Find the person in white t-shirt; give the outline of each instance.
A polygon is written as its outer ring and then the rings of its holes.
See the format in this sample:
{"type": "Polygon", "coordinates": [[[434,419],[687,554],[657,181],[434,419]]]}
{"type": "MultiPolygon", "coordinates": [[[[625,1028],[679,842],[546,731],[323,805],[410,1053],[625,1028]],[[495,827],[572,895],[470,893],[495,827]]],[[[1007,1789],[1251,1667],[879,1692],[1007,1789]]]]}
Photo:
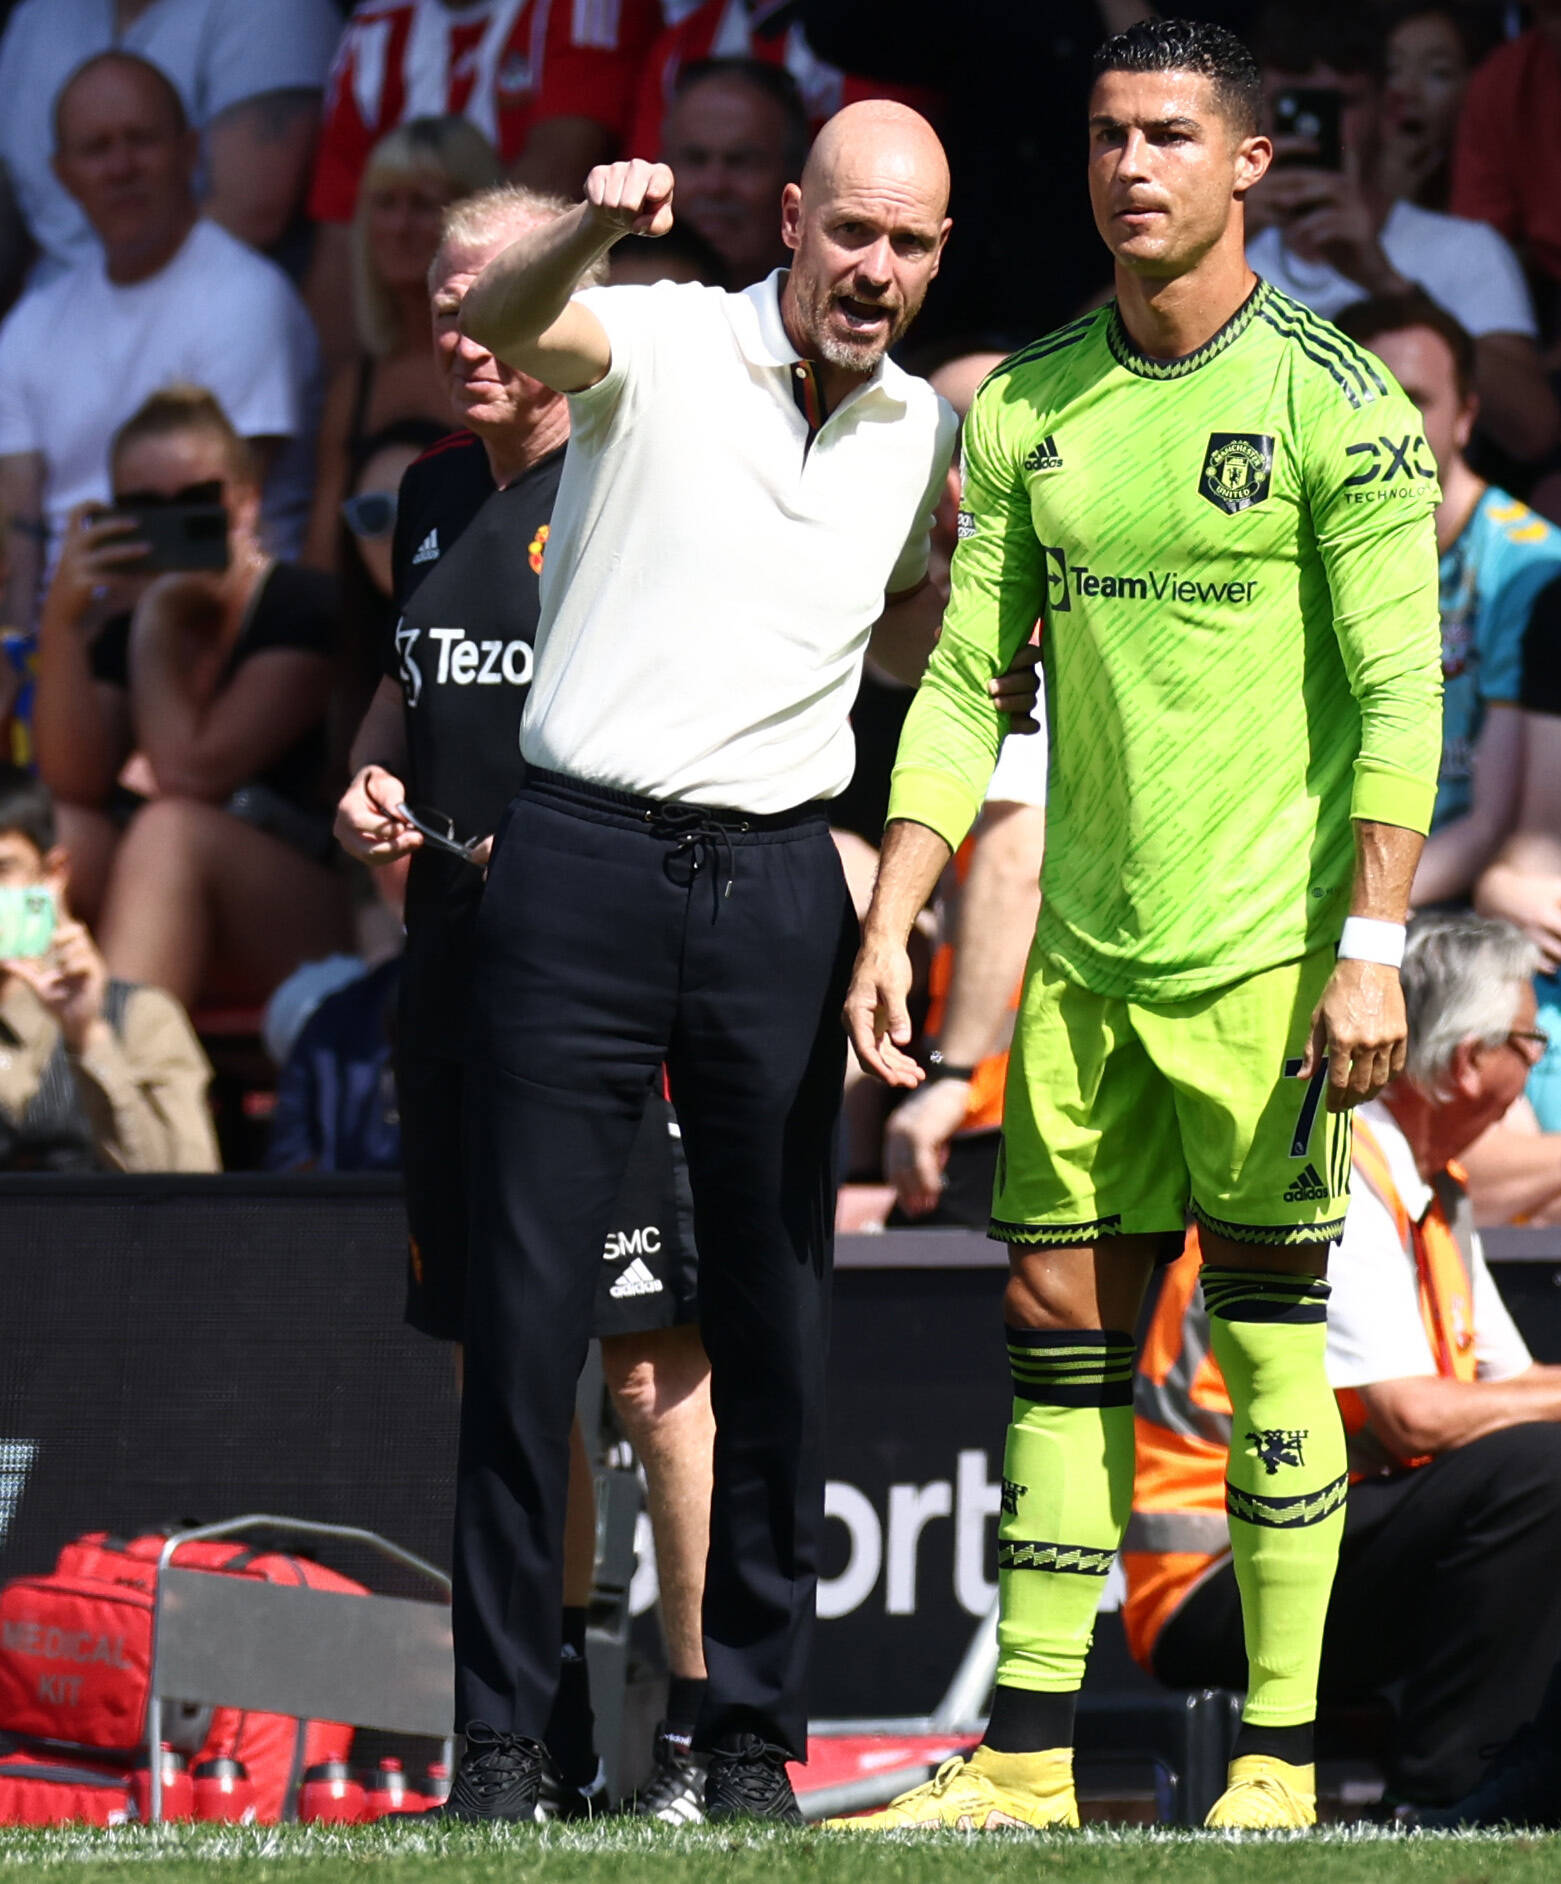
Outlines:
{"type": "MultiPolygon", "coordinates": [[[[1456,1157],[1515,1100],[1545,1043],[1535,1025],[1534,946],[1507,923],[1465,913],[1421,916],[1411,926],[1401,973],[1409,1028],[1405,1072],[1356,1115],[1351,1193],[1343,1235],[1330,1256],[1326,1367],[1349,1434],[1350,1479],[1344,1539],[1323,1641],[1322,1696],[1344,1702],[1402,1682],[1387,1778],[1396,1801],[1433,1807],[1461,1798],[1478,1778],[1484,1758],[1539,1706],[1561,1642],[1561,1366],[1536,1364],[1502,1300],[1482,1252],[1456,1157]]],[[[1127,1628],[1146,1628],[1171,1579],[1184,1579],[1186,1592],[1147,1641],[1155,1675],[1173,1687],[1245,1686],[1246,1667],[1235,1575],[1228,1555],[1168,1557],[1154,1576],[1152,1553],[1214,1548],[1174,1534],[1188,1513],[1161,1508],[1129,1543],[1127,1628]]],[[[1162,1436],[1147,1464],[1141,1436],[1139,1493],[1171,1484],[1166,1448],[1180,1446],[1182,1501],[1197,1522],[1209,1505],[1195,1493],[1210,1472],[1216,1500],[1223,1456],[1208,1447],[1211,1391],[1198,1364],[1202,1303],[1192,1294],[1175,1366],[1139,1383],[1138,1411],[1162,1436]]],[[[1561,1740],[1554,1742],[1533,1789],[1507,1796],[1511,1818],[1553,1824],[1561,1813],[1561,1740]]],[[[1247,1433],[1249,1445],[1302,1447],[1307,1433],[1247,1433]]]]}
{"type": "Polygon", "coordinates": [[[208,387],[264,466],[267,548],[288,557],[299,547],[312,479],[311,437],[318,378],[318,354],[304,304],[279,268],[198,213],[192,189],[197,150],[177,90],[159,68],[133,54],[107,53],[87,62],[62,91],[55,116],[56,169],[102,245],[98,253],[22,299],[0,326],[0,502],[10,525],[1,621],[18,628],[34,620],[41,576],[52,564],[72,507],[108,498],[108,443],[118,428],[152,393],[177,380],[208,387]]]}
{"type": "Polygon", "coordinates": [[[52,116],[58,95],[70,75],[91,56],[113,49],[135,53],[158,66],[178,88],[189,122],[202,134],[202,210],[240,240],[267,249],[282,236],[300,206],[307,183],[324,85],[342,19],[328,0],[105,0],[20,0],[0,37],[0,158],[6,187],[0,187],[0,286],[7,301],[19,286],[26,238],[38,251],[30,282],[35,287],[95,254],[94,231],[52,165],[52,116]]]}
{"type": "Polygon", "coordinates": [[[1370,9],[1349,0],[1282,0],[1264,11],[1254,38],[1275,132],[1275,163],[1249,200],[1247,258],[1254,272],[1327,319],[1365,295],[1397,294],[1417,285],[1459,321],[1476,340],[1476,379],[1482,428],[1501,449],[1526,463],[1543,459],[1561,437],[1561,416],[1539,354],[1535,314],[1520,260],[1495,228],[1393,199],[1378,179],[1382,137],[1382,84],[1386,37],[1370,9]]]}

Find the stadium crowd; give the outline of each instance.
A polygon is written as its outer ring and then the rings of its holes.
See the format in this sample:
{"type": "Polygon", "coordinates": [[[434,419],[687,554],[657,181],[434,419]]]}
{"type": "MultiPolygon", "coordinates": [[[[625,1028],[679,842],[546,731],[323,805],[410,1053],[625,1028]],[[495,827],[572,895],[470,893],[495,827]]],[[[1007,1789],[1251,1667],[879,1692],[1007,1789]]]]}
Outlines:
{"type": "MultiPolygon", "coordinates": [[[[392,810],[428,695],[473,772],[530,673],[537,603],[505,609],[544,565],[567,425],[563,402],[462,331],[461,297],[511,237],[561,218],[593,166],[622,155],[665,160],[677,178],[672,232],[614,246],[597,279],[749,288],[788,262],[778,207],[821,125],[847,103],[891,98],[926,112],[949,150],[954,236],[902,360],[964,417],[984,375],[1019,348],[1104,302],[1112,280],[1078,172],[1091,49],[1153,11],[1140,0],[897,6],[814,0],[12,0],[0,28],[0,735],[0,887],[47,884],[59,905],[51,954],[0,962],[0,1169],[22,1170],[394,1169],[422,1153],[402,1124],[444,1106],[434,1065],[417,1102],[393,1077],[411,980],[459,970],[418,912],[478,863],[508,797],[503,760],[467,781],[444,744],[439,794],[412,808],[418,840],[353,840],[364,816],[392,810]],[[496,491],[506,498],[513,577],[443,627],[419,588],[496,491]]],[[[1407,1250],[1452,1159],[1476,1222],[1561,1223],[1561,1],[1448,0],[1207,0],[1175,9],[1240,33],[1260,62],[1275,164],[1247,199],[1250,268],[1385,363],[1419,410],[1436,479],[1444,705],[1435,810],[1412,890],[1426,939],[1410,1024],[1441,1027],[1374,1118],[1373,1247],[1352,1206],[1340,1267],[1407,1250]]],[[[912,1005],[924,1082],[907,1093],[847,1075],[842,1226],[988,1224],[1010,1035],[1038,906],[1049,768],[1042,731],[1009,736],[980,816],[915,927],[912,1005]]],[[[1427,1372],[1413,1305],[1399,1343],[1338,1334],[1335,1385],[1360,1399],[1393,1468],[1418,1463],[1419,1531],[1399,1506],[1348,1520],[1345,1565],[1366,1560],[1387,1515],[1413,1551],[1437,1530],[1443,1455],[1479,1440],[1503,1485],[1549,1484],[1527,1528],[1461,1489],[1459,1538],[1513,1550],[1536,1580],[1555,1527],[1554,1448],[1509,1437],[1561,1414],[1548,1369],[1489,1416],[1370,1400],[1382,1379],[1427,1372]]],[[[663,1765],[678,1785],[705,1679],[696,1626],[711,1417],[690,1292],[671,1325],[617,1327],[611,1385],[651,1474],[659,1556],[686,1569],[663,1765]],[[667,1437],[668,1393],[688,1436],[667,1437]]],[[[1200,1549],[1174,1586],[1130,1560],[1135,1647],[1166,1681],[1243,1685],[1235,1577],[1200,1549]]],[[[1546,1665],[1539,1655],[1469,1698],[1446,1672],[1419,1675],[1423,1718],[1393,1775],[1404,1800],[1445,1805],[1476,1783],[1476,1746],[1534,1712],[1546,1665]]],[[[896,744],[920,671],[874,644],[853,708],[857,767],[831,818],[858,915],[870,899],[896,744]]],[[[1205,1327],[1173,1268],[1142,1369],[1167,1432],[1231,1418],[1222,1383],[1183,1366],[1186,1405],[1167,1413],[1163,1388],[1205,1327]]],[[[1500,1388],[1532,1367],[1466,1237],[1468,1314],[1452,1379],[1500,1388]]],[[[1207,1516],[1175,1470],[1134,1509],[1164,1560],[1174,1519],[1207,1516]]],[[[944,595],[961,522],[957,472],[935,494],[931,577],[944,595]]],[[[595,1763],[584,1702],[557,1733],[576,1748],[565,1787],[589,1799],[595,1763]]],[[[1365,1622],[1344,1604],[1324,1667],[1358,1664],[1365,1622]]],[[[432,1304],[419,1273],[419,1326],[456,1338],[460,1306],[432,1304]]],[[[566,1652],[584,1623],[577,1564],[566,1572],[566,1652]]],[[[1412,1631],[1372,1671],[1393,1680],[1420,1652],[1412,1631]]],[[[1484,1584],[1447,1577],[1448,1608],[1489,1602],[1484,1584]]],[[[664,1164],[668,1120],[660,1093],[642,1128],[664,1164]]],[[[658,1207],[671,1223],[681,1182],[655,1164],[658,1207]]],[[[1139,1447],[1160,1462],[1141,1402],[1139,1447]]]]}
{"type": "MultiPolygon", "coordinates": [[[[1107,292],[1106,264],[1068,165],[1091,44],[1148,9],[1131,0],[1084,0],[1023,22],[1006,6],[979,7],[950,48],[940,9],[911,7],[887,37],[866,9],[717,0],[539,8],[496,0],[288,0],[261,8],[241,0],[19,0],[0,34],[7,117],[0,154],[0,499],[5,515],[0,712],[11,755],[47,783],[69,865],[70,909],[98,936],[111,973],[166,989],[195,1015],[224,1072],[215,1089],[226,1162],[290,1169],[394,1166],[400,1153],[388,1082],[399,888],[350,867],[330,838],[330,815],[398,613],[391,554],[400,477],[456,421],[430,323],[425,276],[448,206],[503,179],[572,199],[591,164],[619,152],[666,158],[678,177],[678,221],[667,241],[628,240],[612,256],[613,281],[696,280],[741,289],[784,262],[776,204],[822,118],[851,99],[886,95],[928,107],[950,146],[957,236],[905,357],[962,411],[987,368],[1107,292]],[[231,539],[225,583],[147,574],[127,513],[220,489],[231,539]],[[269,1146],[255,1128],[271,1080],[235,1047],[267,1004],[283,1099],[269,1146]],[[1024,180],[1024,215],[1045,215],[1046,243],[1008,243],[1024,180]],[[124,452],[130,421],[161,441],[124,452]]],[[[1320,313],[1398,336],[1384,355],[1437,418],[1447,720],[1436,835],[1416,886],[1417,905],[1471,904],[1523,927],[1552,970],[1561,956],[1561,807],[1553,802],[1556,636],[1561,630],[1561,487],[1561,274],[1546,175],[1558,164],[1556,14],[1542,3],[1521,35],[1501,5],[1245,6],[1230,0],[1189,10],[1240,29],[1257,49],[1276,116],[1278,162],[1248,206],[1253,269],[1320,313]],[[1536,127],[1518,155],[1511,125],[1536,127]]],[[[1022,967],[1044,827],[1045,738],[1011,755],[957,875],[927,914],[918,1018],[938,1077],[903,1105],[853,1082],[847,1176],[894,1189],[895,1222],[982,1221],[1002,1086],[1007,1000],[1022,967]]],[[[1468,1159],[1482,1217],[1547,1222],[1561,1195],[1561,1047],[1535,1067],[1529,1094],[1468,1159]]],[[[869,663],[855,708],[858,772],[836,808],[837,843],[864,908],[908,688],[869,663]]],[[[951,478],[934,552],[946,568],[957,505],[951,478]]],[[[852,1219],[883,1210],[876,1190],[847,1200],[852,1219]]]]}

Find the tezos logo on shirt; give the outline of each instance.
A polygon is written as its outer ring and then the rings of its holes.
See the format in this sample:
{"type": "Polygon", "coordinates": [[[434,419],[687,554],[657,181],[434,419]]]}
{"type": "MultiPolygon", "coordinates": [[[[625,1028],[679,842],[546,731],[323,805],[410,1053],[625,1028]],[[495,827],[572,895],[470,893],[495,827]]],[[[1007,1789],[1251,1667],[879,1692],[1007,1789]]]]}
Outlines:
{"type": "MultiPolygon", "coordinates": [[[[471,639],[462,628],[432,627],[426,631],[428,641],[438,648],[432,684],[528,686],[533,674],[533,648],[524,640],[471,639]]],[[[417,656],[417,645],[424,632],[421,628],[408,628],[403,622],[397,625],[395,640],[408,705],[418,706],[425,682],[423,664],[431,658],[425,649],[421,663],[417,656]]]]}

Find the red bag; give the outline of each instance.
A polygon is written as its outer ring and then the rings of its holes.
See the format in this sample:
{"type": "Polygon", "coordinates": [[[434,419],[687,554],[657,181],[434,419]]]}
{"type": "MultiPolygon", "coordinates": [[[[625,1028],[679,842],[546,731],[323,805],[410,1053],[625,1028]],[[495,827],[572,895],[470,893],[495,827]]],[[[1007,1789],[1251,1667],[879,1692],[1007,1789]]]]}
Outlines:
{"type": "Polygon", "coordinates": [[[40,1752],[21,1751],[0,1755],[0,1824],[43,1826],[77,1823],[105,1826],[123,1824],[134,1816],[131,1779],[124,1767],[40,1752]]]}
{"type": "MultiPolygon", "coordinates": [[[[135,1758],[144,1746],[157,1559],[167,1538],[150,1534],[127,1542],[94,1532],[66,1545],[52,1574],[14,1580],[0,1591],[0,1731],[32,1741],[135,1758]]],[[[258,1818],[279,1819],[306,1765],[351,1755],[351,1727],[220,1708],[197,1716],[196,1732],[179,1735],[171,1721],[168,1737],[184,1743],[194,1761],[223,1755],[243,1760],[254,1784],[258,1818]]],[[[238,1541],[207,1540],[179,1546],[173,1560],[179,1567],[364,1595],[364,1586],[306,1559],[279,1552],[260,1552],[238,1541]]]]}

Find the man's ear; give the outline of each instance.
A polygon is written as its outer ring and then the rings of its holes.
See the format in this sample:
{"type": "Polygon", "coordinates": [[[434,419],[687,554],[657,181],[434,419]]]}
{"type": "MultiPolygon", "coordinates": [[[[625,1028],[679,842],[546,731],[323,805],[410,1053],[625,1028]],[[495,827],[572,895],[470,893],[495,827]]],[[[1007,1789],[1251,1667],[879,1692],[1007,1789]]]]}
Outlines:
{"type": "Polygon", "coordinates": [[[1479,401],[1477,393],[1471,391],[1465,400],[1454,427],[1454,442],[1460,452],[1467,450],[1479,412],[1479,401]]]}
{"type": "Polygon", "coordinates": [[[798,249],[801,241],[803,204],[800,187],[792,182],[784,185],[781,204],[781,235],[783,243],[792,250],[798,249]]]}
{"type": "Polygon", "coordinates": [[[1271,165],[1273,154],[1272,140],[1266,135],[1257,134],[1241,139],[1236,151],[1235,182],[1236,194],[1241,197],[1263,178],[1271,165]]]}
{"type": "Polygon", "coordinates": [[[1482,1048],[1479,1042],[1465,1039],[1456,1046],[1445,1076],[1445,1084],[1458,1097],[1473,1101],[1481,1097],[1483,1082],[1479,1067],[1479,1058],[1482,1048]]]}

